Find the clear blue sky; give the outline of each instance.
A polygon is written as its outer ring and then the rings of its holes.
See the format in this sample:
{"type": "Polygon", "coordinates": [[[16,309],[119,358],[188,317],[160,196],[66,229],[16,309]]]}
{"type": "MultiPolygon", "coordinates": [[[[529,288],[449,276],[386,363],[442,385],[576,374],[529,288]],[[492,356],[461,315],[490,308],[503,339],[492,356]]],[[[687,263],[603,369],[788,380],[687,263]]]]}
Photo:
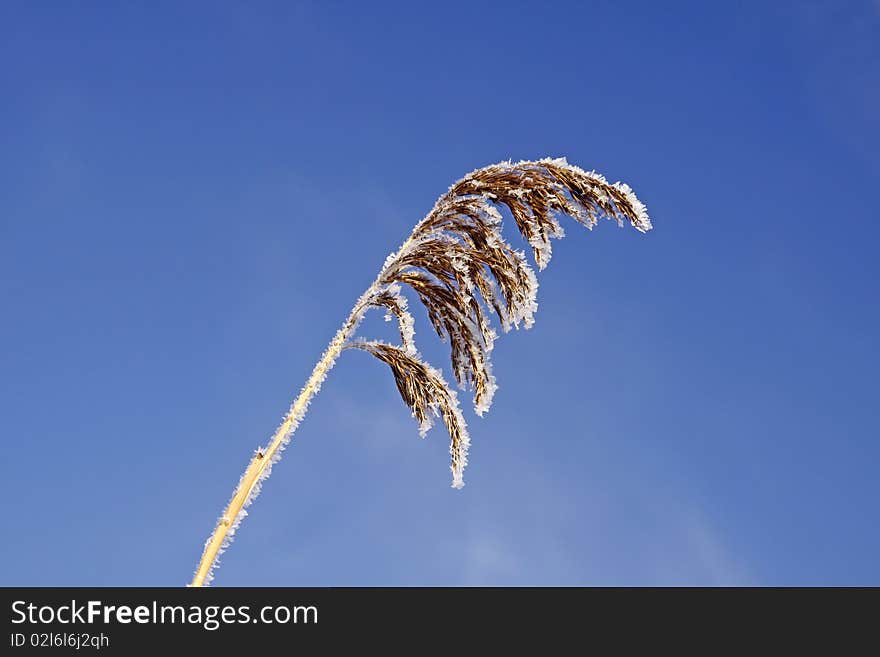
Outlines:
{"type": "MultiPolygon", "coordinates": [[[[485,419],[468,414],[474,445],[463,491],[450,489],[446,433],[439,426],[422,442],[385,366],[363,354],[347,353],[333,372],[217,572],[217,585],[529,584],[880,584],[878,368],[878,193],[880,175],[880,4],[828,2],[662,3],[290,3],[3,3],[0,13],[0,487],[3,501],[1,584],[176,585],[188,582],[205,540],[253,449],[265,442],[331,336],[386,257],[451,182],[472,169],[498,160],[558,156],[630,183],[647,205],[656,229],[646,236],[605,223],[591,234],[572,223],[542,277],[536,326],[499,339],[494,354],[500,389],[485,419]]],[[[421,351],[448,371],[446,354],[417,315],[421,351]]],[[[382,337],[388,329],[378,312],[363,333],[382,337]]]]}

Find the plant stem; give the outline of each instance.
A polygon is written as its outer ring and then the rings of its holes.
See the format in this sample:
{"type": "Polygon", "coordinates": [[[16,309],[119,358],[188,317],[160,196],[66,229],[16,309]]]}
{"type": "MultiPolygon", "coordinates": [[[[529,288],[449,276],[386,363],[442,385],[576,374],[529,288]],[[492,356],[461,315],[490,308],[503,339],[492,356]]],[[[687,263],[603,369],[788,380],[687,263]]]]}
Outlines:
{"type": "Polygon", "coordinates": [[[308,380],[273,436],[267,448],[256,453],[249,463],[233,495],[206,544],[190,587],[201,587],[210,582],[210,575],[220,553],[228,544],[231,531],[236,528],[241,519],[240,515],[252,499],[255,489],[271,472],[266,470],[280,457],[280,451],[284,449],[305,413],[311,399],[319,390],[326,376],[335,364],[337,358],[349,342],[369,307],[389,268],[399,256],[409,248],[413,239],[414,230],[396,253],[389,257],[374,281],[360,297],[340,330],[336,334],[313,370],[308,380]]]}
{"type": "Polygon", "coordinates": [[[366,308],[362,297],[343,326],[334,337],[303,388],[273,436],[267,448],[256,453],[249,463],[232,498],[223,513],[206,545],[194,577],[190,586],[197,587],[205,585],[208,576],[236,521],[268,467],[277,459],[276,455],[289,439],[296,427],[297,422],[304,414],[310,400],[318,391],[322,383],[357,326],[366,308]]]}

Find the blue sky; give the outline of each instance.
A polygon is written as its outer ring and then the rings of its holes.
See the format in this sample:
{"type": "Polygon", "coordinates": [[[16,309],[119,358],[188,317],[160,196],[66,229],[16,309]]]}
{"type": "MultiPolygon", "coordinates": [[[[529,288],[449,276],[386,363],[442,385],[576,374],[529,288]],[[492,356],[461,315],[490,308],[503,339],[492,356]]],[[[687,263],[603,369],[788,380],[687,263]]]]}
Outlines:
{"type": "MultiPolygon", "coordinates": [[[[711,3],[195,3],[126,4],[4,3],[0,11],[0,485],[4,507],[0,585],[176,585],[188,582],[205,540],[253,449],[265,442],[337,327],[385,259],[454,179],[498,160],[558,156],[630,183],[647,205],[656,229],[646,236],[606,223],[591,233],[571,223],[542,277],[536,326],[499,339],[493,356],[500,389],[485,419],[468,414],[473,443],[463,491],[449,488],[448,442],[441,426],[421,441],[385,367],[362,353],[344,354],[217,571],[217,585],[616,584],[880,584],[878,497],[878,238],[876,193],[880,176],[880,5],[875,2],[711,3]]],[[[448,371],[446,353],[417,314],[421,352],[448,371]]],[[[381,338],[388,330],[378,313],[361,331],[381,338]]]]}

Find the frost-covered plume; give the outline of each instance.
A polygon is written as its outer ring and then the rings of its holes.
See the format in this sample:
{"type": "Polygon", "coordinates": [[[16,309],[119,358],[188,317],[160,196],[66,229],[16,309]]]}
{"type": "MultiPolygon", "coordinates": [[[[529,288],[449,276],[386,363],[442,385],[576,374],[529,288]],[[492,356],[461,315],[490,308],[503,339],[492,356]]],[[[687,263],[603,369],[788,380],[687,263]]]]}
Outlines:
{"type": "Polygon", "coordinates": [[[503,331],[532,325],[537,308],[538,279],[524,252],[513,248],[501,234],[502,209],[506,209],[530,249],[539,270],[547,266],[552,254],[551,241],[565,235],[558,218],[564,214],[591,229],[601,217],[629,223],[642,233],[652,229],[645,207],[625,183],[608,183],[602,175],[568,164],[564,158],[498,163],[474,171],[452,185],[396,252],[387,257],[377,278],[363,294],[328,347],[266,447],[257,449],[206,545],[192,583],[193,587],[210,583],[219,555],[224,551],[305,414],[331,368],[343,350],[354,349],[370,353],[390,367],[402,399],[418,423],[420,435],[430,429],[436,416],[442,418],[449,434],[453,487],[461,488],[470,440],[457,395],[438,370],[424,361],[416,348],[414,320],[403,292],[405,288],[421,302],[437,335],[449,345],[452,374],[460,388],[472,390],[474,410],[481,416],[489,409],[498,386],[489,360],[497,335],[491,321],[494,313],[503,331]],[[388,322],[396,318],[401,342],[399,346],[355,336],[364,315],[372,308],[384,309],[388,322]]]}

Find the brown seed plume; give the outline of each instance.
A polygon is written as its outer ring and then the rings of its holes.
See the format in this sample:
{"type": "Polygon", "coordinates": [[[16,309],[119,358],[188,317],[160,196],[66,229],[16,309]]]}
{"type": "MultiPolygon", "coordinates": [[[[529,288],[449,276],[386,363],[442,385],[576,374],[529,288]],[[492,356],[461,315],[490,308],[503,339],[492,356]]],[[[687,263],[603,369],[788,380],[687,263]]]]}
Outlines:
{"type": "Polygon", "coordinates": [[[546,267],[552,253],[550,240],[565,235],[557,217],[567,215],[591,229],[602,216],[648,231],[651,226],[645,209],[626,184],[607,182],[602,176],[568,164],[563,158],[498,164],[474,171],[453,185],[415,229],[398,252],[389,257],[374,286],[375,291],[366,304],[385,307],[400,320],[404,352],[376,343],[351,343],[377,356],[391,367],[405,403],[423,427],[429,412],[442,416],[452,437],[454,485],[461,486],[468,439],[453,391],[438,392],[438,383],[414,350],[411,334],[404,334],[404,325],[413,326],[404,305],[401,309],[399,285],[409,286],[426,309],[430,321],[440,338],[449,343],[452,372],[459,385],[473,390],[475,411],[480,414],[489,409],[496,386],[489,358],[496,336],[490,317],[494,312],[503,331],[532,324],[536,306],[537,279],[523,253],[514,249],[501,234],[502,215],[498,208],[507,208],[523,238],[529,243],[539,269],[546,267]]]}

